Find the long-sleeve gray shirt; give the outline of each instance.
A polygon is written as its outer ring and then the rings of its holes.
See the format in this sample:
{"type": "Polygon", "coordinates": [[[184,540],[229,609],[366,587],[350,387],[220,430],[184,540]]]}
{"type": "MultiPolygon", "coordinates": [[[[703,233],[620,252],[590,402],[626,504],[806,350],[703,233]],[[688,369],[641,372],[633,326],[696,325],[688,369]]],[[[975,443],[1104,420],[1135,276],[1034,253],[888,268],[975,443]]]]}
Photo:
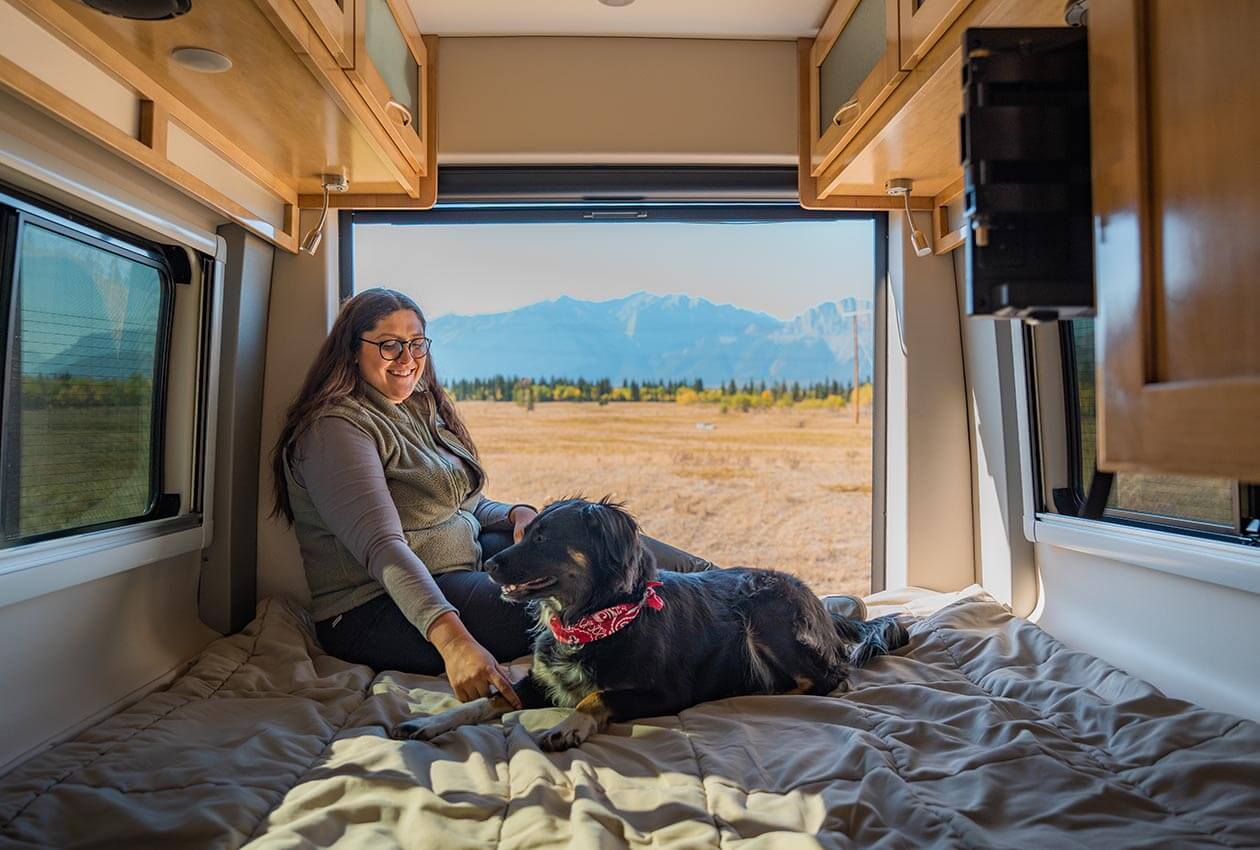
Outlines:
{"type": "MultiPolygon", "coordinates": [[[[393,600],[411,623],[426,635],[437,616],[456,610],[443,595],[426,564],[406,540],[398,508],[388,487],[380,449],[373,437],[344,418],[332,416],[319,418],[298,441],[293,457],[292,477],[307,493],[325,526],[393,600]]],[[[511,531],[510,510],[516,506],[497,502],[481,495],[471,511],[480,525],[485,530],[511,531]]],[[[464,460],[434,440],[431,444],[448,464],[459,464],[463,473],[469,471],[464,460]]],[[[314,600],[314,616],[320,620],[322,614],[341,613],[320,610],[320,600],[314,600]]],[[[355,604],[360,604],[371,596],[361,593],[354,595],[355,604]]],[[[424,423],[417,416],[415,424],[424,429],[424,423]]]]}

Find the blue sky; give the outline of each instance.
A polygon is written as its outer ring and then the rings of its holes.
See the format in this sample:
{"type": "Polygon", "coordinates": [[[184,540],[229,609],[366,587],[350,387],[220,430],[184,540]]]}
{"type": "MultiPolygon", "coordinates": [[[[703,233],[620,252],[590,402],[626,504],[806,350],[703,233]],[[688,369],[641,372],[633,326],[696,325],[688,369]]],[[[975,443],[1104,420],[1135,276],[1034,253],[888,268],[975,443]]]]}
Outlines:
{"type": "Polygon", "coordinates": [[[564,295],[589,300],[605,300],[644,290],[661,294],[682,293],[790,319],[818,304],[849,296],[873,298],[873,224],[868,221],[808,221],[783,223],[727,224],[644,223],[427,225],[421,226],[358,225],[355,229],[355,287],[386,286],[412,295],[430,319],[449,313],[473,314],[501,312],[564,295]]]}

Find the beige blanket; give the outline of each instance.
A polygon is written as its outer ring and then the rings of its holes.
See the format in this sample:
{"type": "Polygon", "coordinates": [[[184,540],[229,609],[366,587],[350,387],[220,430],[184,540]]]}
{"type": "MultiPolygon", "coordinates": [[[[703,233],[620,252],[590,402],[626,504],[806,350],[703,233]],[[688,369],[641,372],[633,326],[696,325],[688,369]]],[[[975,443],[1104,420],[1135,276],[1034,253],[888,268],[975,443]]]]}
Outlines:
{"type": "Polygon", "coordinates": [[[564,755],[542,754],[525,731],[555,723],[562,710],[516,712],[499,724],[464,728],[434,743],[390,741],[384,730],[413,711],[439,711],[454,703],[444,680],[372,671],[328,657],[316,645],[304,613],[288,603],[267,599],[244,632],[215,642],[178,682],[0,779],[0,848],[209,848],[405,847],[410,848],[797,847],[1260,848],[1260,725],[1182,703],[1089,656],[1075,652],[988,600],[972,598],[914,624],[910,647],[857,673],[854,692],[834,697],[745,697],[704,704],[672,716],[619,725],[564,755]]]}

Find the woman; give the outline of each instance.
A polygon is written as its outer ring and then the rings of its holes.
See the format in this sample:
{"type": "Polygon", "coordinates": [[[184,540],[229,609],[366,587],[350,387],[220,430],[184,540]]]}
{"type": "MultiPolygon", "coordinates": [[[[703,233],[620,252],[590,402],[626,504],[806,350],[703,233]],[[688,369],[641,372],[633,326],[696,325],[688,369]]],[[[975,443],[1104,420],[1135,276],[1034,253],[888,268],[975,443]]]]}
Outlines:
{"type": "MultiPolygon", "coordinates": [[[[492,687],[517,702],[501,662],[529,653],[531,623],[522,606],[502,601],[499,588],[482,569],[483,560],[518,540],[537,512],[531,505],[497,503],[482,495],[485,479],[474,442],[435,373],[421,310],[409,297],[393,290],[370,289],[346,301],[290,409],[272,455],[276,514],[295,527],[312,596],[312,611],[321,645],[333,655],[378,669],[430,674],[446,672],[457,697],[463,701],[489,695],[492,687]]],[[[712,568],[713,564],[646,537],[662,569],[694,571],[712,568]]]]}

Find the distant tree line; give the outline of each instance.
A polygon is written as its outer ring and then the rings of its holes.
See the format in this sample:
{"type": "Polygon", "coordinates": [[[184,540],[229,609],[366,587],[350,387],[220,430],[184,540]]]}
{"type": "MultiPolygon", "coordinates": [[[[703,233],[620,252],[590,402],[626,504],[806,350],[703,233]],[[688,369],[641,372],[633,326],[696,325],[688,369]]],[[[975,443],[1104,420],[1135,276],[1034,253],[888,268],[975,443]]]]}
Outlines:
{"type": "MultiPolygon", "coordinates": [[[[592,380],[563,377],[537,378],[497,375],[490,378],[464,379],[448,383],[446,387],[457,401],[469,400],[513,402],[531,409],[535,403],[559,401],[609,403],[628,402],[668,402],[684,404],[718,404],[722,411],[763,409],[794,406],[840,408],[847,406],[853,394],[853,386],[832,380],[810,383],[788,382],[745,381],[742,385],[733,379],[707,389],[702,379],[642,381],[623,379],[618,387],[608,378],[592,380]]],[[[860,403],[870,403],[871,384],[861,384],[857,390],[860,403]]]]}
{"type": "Polygon", "coordinates": [[[21,381],[21,408],[27,410],[91,407],[113,407],[134,406],[148,403],[152,396],[153,384],[152,376],[134,373],[128,376],[108,378],[66,374],[50,375],[23,375],[21,381]]]}

